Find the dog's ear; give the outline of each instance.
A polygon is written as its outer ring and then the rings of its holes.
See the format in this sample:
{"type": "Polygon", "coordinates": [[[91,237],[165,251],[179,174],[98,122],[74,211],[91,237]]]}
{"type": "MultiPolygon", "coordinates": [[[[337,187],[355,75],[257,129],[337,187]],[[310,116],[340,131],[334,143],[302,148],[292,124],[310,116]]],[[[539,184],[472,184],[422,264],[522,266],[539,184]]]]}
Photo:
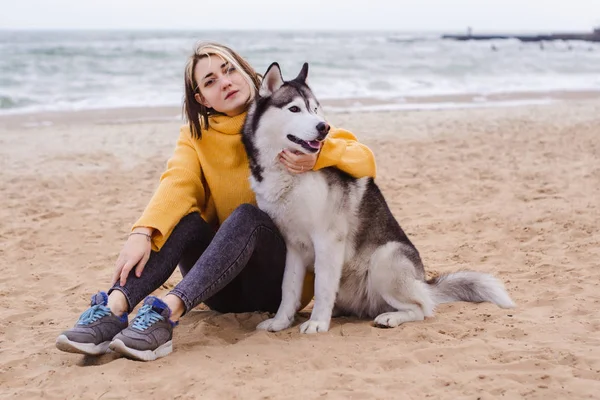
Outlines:
{"type": "Polygon", "coordinates": [[[259,93],[260,97],[267,97],[271,95],[282,86],[284,82],[283,79],[280,68],[277,62],[273,62],[269,67],[263,78],[261,87],[259,93]]]}
{"type": "Polygon", "coordinates": [[[303,65],[301,70],[297,77],[296,76],[295,80],[305,84],[307,84],[307,80],[309,64],[305,62],[303,65]]]}

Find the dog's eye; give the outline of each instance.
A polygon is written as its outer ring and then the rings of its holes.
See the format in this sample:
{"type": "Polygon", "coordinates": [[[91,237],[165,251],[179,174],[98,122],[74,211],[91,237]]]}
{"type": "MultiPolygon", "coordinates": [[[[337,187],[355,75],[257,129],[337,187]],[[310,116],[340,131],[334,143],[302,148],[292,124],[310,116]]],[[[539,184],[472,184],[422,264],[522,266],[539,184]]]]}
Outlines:
{"type": "Polygon", "coordinates": [[[293,106],[289,108],[289,112],[290,111],[294,113],[300,112],[300,108],[296,106],[293,106]]]}
{"type": "Polygon", "coordinates": [[[314,109],[315,113],[317,112],[318,108],[316,108],[314,109]]]}

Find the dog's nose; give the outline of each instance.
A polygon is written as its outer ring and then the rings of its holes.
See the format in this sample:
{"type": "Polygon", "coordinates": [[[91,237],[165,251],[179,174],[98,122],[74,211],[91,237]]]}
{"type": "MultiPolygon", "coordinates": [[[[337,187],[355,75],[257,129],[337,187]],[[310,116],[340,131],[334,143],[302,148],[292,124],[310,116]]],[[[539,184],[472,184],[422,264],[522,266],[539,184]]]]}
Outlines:
{"type": "Polygon", "coordinates": [[[320,122],[316,127],[316,128],[319,133],[319,138],[322,139],[327,135],[330,129],[330,125],[325,122],[320,122]]]}

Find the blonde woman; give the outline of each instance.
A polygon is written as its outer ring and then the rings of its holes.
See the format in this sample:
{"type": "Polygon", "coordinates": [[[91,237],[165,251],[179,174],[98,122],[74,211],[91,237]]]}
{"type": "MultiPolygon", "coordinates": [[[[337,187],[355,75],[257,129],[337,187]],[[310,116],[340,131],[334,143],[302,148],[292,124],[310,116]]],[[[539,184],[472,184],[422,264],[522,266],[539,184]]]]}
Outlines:
{"type": "MultiPolygon", "coordinates": [[[[275,312],[279,306],[286,253],[284,240],[268,215],[257,208],[254,195],[249,184],[249,165],[241,139],[241,132],[248,107],[258,93],[261,81],[260,76],[241,56],[226,46],[215,43],[200,43],[186,64],[184,110],[188,124],[181,128],[175,150],[160,180],[159,186],[142,215],[135,224],[117,260],[110,290],[93,294],[90,307],[80,317],[75,326],[59,335],[56,345],[60,350],[91,355],[105,354],[109,348],[130,358],[147,361],[168,355],[172,350],[173,329],[183,315],[201,303],[221,313],[261,311],[275,312]],[[183,277],[173,290],[161,298],[149,295],[168,279],[178,264],[183,277]],[[128,314],[143,299],[143,305],[129,324],[128,314]]],[[[312,155],[294,154],[284,149],[280,155],[280,162],[292,173],[296,174],[331,166],[338,168],[355,177],[375,176],[376,169],[373,154],[348,131],[332,128],[320,151],[312,155]]],[[[313,276],[308,276],[305,283],[302,307],[312,300],[313,276]]]]}

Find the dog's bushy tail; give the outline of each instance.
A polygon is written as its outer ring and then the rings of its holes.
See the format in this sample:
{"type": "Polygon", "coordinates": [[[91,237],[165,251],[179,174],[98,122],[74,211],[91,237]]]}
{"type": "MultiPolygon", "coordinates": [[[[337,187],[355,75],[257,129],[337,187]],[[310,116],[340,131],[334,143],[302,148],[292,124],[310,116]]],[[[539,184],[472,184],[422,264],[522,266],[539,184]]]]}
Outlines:
{"type": "Polygon", "coordinates": [[[461,271],[442,275],[427,281],[432,292],[436,304],[458,301],[475,302],[491,302],[503,308],[510,308],[515,307],[515,303],[511,300],[502,283],[490,274],[468,271],[461,271]]]}

